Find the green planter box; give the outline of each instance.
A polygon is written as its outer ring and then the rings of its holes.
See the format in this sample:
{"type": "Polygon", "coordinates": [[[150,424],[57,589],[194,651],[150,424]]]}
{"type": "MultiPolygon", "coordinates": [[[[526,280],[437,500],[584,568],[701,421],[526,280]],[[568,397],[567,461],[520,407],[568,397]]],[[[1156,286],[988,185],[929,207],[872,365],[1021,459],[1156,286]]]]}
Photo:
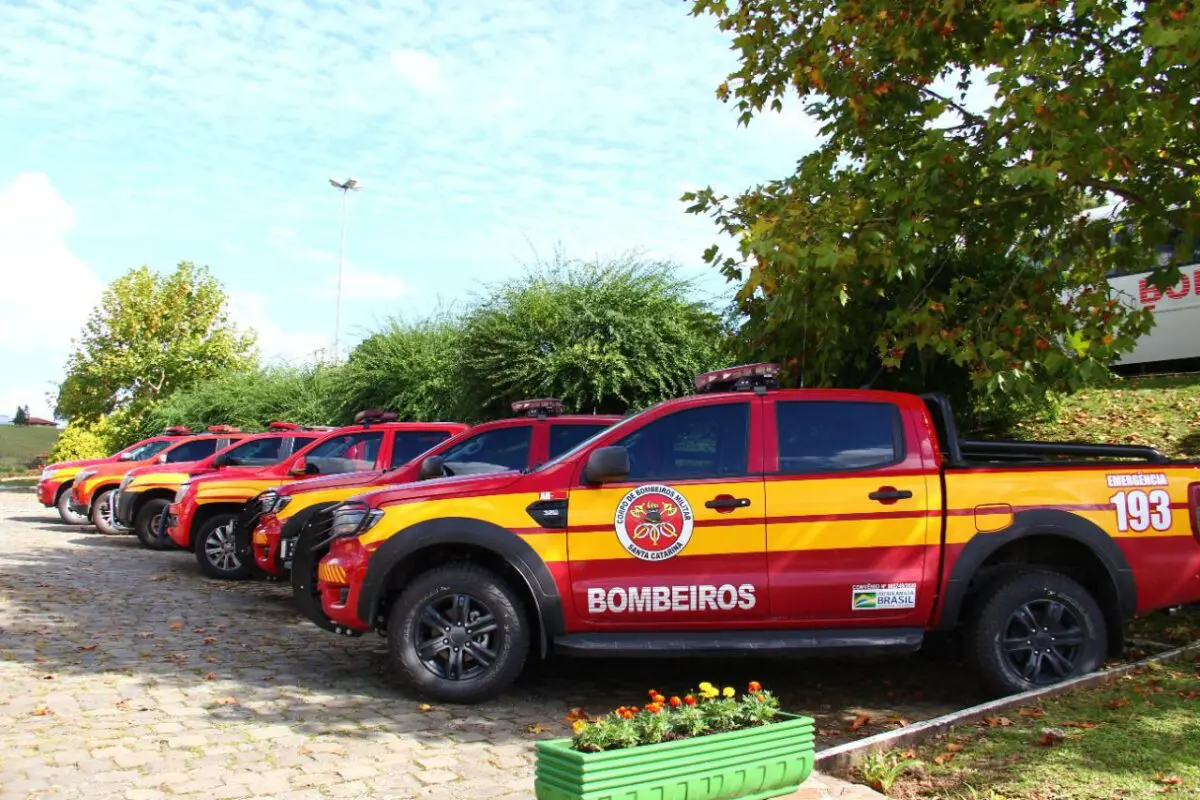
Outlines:
{"type": "Polygon", "coordinates": [[[571,739],[541,741],[536,744],[535,788],[537,800],[757,800],[784,795],[794,791],[811,773],[814,762],[814,724],[812,718],[780,713],[780,721],[756,728],[598,753],[583,753],[570,749],[571,739]]]}

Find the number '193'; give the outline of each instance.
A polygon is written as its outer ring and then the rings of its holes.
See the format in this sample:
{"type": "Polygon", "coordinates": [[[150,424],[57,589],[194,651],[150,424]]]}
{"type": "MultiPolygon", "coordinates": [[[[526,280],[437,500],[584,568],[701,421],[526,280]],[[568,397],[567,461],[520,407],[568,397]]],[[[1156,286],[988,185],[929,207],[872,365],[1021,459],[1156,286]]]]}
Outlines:
{"type": "Polygon", "coordinates": [[[1171,528],[1172,518],[1170,495],[1166,490],[1157,489],[1149,492],[1142,490],[1131,490],[1118,492],[1108,499],[1115,506],[1118,529],[1123,532],[1131,530],[1141,532],[1151,527],[1162,532],[1171,528]]]}

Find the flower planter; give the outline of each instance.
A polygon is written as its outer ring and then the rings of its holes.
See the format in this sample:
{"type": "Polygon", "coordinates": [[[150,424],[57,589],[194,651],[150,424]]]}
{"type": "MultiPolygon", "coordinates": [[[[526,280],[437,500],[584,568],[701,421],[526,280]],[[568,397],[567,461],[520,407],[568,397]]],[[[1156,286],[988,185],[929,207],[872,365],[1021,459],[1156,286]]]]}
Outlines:
{"type": "Polygon", "coordinates": [[[537,800],[756,800],[784,795],[795,790],[811,773],[814,762],[814,724],[812,718],[779,713],[779,721],[751,728],[623,749],[586,753],[571,749],[571,738],[537,742],[535,788],[537,800]]]}

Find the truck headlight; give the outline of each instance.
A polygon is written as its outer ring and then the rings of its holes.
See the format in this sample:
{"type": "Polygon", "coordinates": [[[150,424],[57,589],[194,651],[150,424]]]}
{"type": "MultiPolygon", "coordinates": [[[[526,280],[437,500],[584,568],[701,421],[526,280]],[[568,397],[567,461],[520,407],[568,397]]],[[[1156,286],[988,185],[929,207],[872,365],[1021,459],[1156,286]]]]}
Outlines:
{"type": "Polygon", "coordinates": [[[292,501],[292,497],[289,495],[280,495],[275,501],[269,512],[277,515],[292,501]]]}
{"type": "Polygon", "coordinates": [[[54,473],[53,469],[47,467],[43,469],[40,476],[40,480],[45,481],[52,477],[54,473]]]}
{"type": "Polygon", "coordinates": [[[95,475],[99,472],[95,470],[84,470],[77,473],[74,483],[81,484],[95,475]]]}
{"type": "Polygon", "coordinates": [[[333,539],[360,535],[366,532],[377,523],[383,515],[382,509],[371,509],[363,502],[347,502],[335,508],[333,512],[333,521],[331,533],[333,539]]]}

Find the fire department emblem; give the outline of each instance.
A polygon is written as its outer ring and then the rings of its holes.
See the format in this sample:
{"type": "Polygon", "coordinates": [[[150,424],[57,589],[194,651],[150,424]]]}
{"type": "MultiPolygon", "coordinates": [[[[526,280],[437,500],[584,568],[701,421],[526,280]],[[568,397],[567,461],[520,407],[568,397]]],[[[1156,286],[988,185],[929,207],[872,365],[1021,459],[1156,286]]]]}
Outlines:
{"type": "Polygon", "coordinates": [[[693,515],[688,501],[680,493],[665,485],[647,484],[636,488],[627,493],[618,504],[614,520],[616,533],[624,548],[638,559],[650,561],[661,561],[675,556],[685,548],[691,536],[693,525],[693,515]]]}

